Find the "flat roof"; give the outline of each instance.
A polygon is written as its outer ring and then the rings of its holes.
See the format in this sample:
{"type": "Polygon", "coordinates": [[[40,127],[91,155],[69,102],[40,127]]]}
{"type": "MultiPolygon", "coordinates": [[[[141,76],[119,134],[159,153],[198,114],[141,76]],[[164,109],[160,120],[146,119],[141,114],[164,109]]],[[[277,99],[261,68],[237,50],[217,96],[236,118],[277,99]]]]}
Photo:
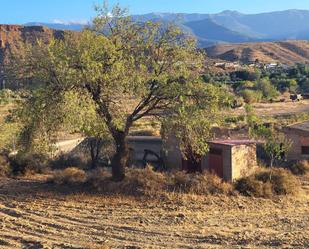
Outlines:
{"type": "Polygon", "coordinates": [[[309,120],[306,121],[294,124],[287,126],[289,129],[294,129],[303,131],[308,132],[309,132],[309,120]]]}
{"type": "Polygon", "coordinates": [[[230,146],[245,145],[256,144],[257,142],[253,140],[245,139],[217,139],[219,140],[214,140],[209,142],[213,144],[226,145],[230,146]]]}

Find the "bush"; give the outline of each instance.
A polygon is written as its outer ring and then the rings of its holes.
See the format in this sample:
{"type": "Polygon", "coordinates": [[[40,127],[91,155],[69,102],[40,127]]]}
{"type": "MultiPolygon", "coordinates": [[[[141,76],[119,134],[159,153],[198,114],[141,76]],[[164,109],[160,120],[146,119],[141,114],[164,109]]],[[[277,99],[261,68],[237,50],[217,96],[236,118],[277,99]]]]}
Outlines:
{"type": "Polygon", "coordinates": [[[258,81],[257,80],[255,87],[258,90],[262,92],[262,94],[263,98],[267,99],[271,99],[276,97],[280,94],[279,93],[276,89],[271,83],[268,79],[263,79],[258,81]]]}
{"type": "Polygon", "coordinates": [[[256,180],[254,176],[250,176],[250,177],[243,178],[237,181],[235,185],[235,189],[241,193],[243,195],[253,197],[261,197],[268,198],[272,196],[272,186],[270,182],[264,183],[260,181],[256,180]]]}
{"type": "Polygon", "coordinates": [[[10,167],[11,165],[12,174],[17,175],[23,175],[27,173],[42,173],[45,171],[48,164],[48,158],[46,155],[40,154],[36,154],[20,153],[10,158],[10,167]]]}
{"type": "Polygon", "coordinates": [[[245,102],[250,104],[260,102],[263,96],[262,92],[260,91],[258,91],[247,89],[240,91],[240,94],[243,98],[245,102]]]}
{"type": "Polygon", "coordinates": [[[50,160],[49,166],[53,169],[65,169],[73,166],[84,167],[87,165],[87,160],[84,159],[79,157],[75,157],[68,155],[62,154],[60,155],[51,161],[50,160]]]}
{"type": "Polygon", "coordinates": [[[0,155],[0,177],[5,177],[10,175],[11,171],[11,170],[8,158],[6,155],[0,155]]]}
{"type": "Polygon", "coordinates": [[[168,184],[168,179],[166,174],[156,172],[149,166],[144,169],[128,169],[126,173],[126,178],[120,182],[116,182],[112,181],[111,174],[103,170],[96,170],[90,174],[87,182],[98,190],[110,194],[120,194],[137,196],[148,195],[153,196],[161,193],[167,190],[168,184]]]}
{"type": "Polygon", "coordinates": [[[50,182],[55,183],[60,185],[67,184],[71,185],[72,184],[78,184],[85,183],[87,180],[87,175],[85,171],[77,168],[75,167],[71,167],[64,170],[59,170],[54,172],[52,177],[49,180],[50,182]]]}
{"type": "Polygon", "coordinates": [[[162,173],[156,172],[149,166],[144,169],[127,169],[126,178],[120,182],[115,182],[112,180],[111,173],[103,169],[98,169],[91,171],[87,174],[82,170],[74,168],[69,168],[65,170],[55,172],[53,176],[49,181],[58,184],[86,183],[85,186],[90,187],[95,190],[111,195],[147,196],[160,196],[172,192],[195,194],[199,195],[214,194],[229,194],[233,192],[233,188],[231,184],[225,183],[217,176],[210,174],[187,174],[183,172],[171,173],[162,173]]]}
{"type": "Polygon", "coordinates": [[[171,186],[174,191],[188,193],[201,195],[208,194],[227,194],[233,191],[231,185],[222,181],[222,179],[217,176],[213,174],[208,173],[202,174],[187,174],[184,172],[178,172],[171,175],[171,186]]]}
{"type": "Polygon", "coordinates": [[[309,171],[309,162],[305,160],[298,162],[290,166],[289,169],[294,175],[304,175],[308,173],[309,171]]]}
{"type": "Polygon", "coordinates": [[[283,169],[272,169],[259,172],[251,176],[243,178],[239,180],[235,183],[235,189],[241,193],[242,195],[268,198],[277,195],[294,195],[298,193],[300,189],[299,181],[288,171],[283,169]]]}

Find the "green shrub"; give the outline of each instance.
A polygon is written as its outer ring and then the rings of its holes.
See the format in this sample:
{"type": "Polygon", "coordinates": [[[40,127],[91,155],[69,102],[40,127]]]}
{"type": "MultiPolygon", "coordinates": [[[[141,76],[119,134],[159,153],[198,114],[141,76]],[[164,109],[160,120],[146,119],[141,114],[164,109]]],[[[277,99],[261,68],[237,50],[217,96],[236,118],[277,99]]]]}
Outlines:
{"type": "Polygon", "coordinates": [[[265,170],[257,173],[251,176],[240,179],[235,183],[235,189],[241,194],[247,196],[251,196],[268,198],[275,195],[294,195],[298,193],[300,189],[300,185],[298,181],[295,176],[288,171],[283,169],[271,169],[265,170]]]}
{"type": "Polygon", "coordinates": [[[245,102],[250,104],[255,103],[256,103],[260,102],[263,96],[263,95],[261,91],[258,91],[247,89],[240,91],[240,94],[243,98],[245,102]]]}
{"type": "Polygon", "coordinates": [[[309,162],[305,160],[298,162],[290,166],[289,169],[294,175],[304,175],[308,173],[309,171],[309,162]]]}
{"type": "Polygon", "coordinates": [[[261,91],[263,98],[268,99],[276,98],[279,94],[279,92],[277,91],[275,86],[271,84],[271,82],[267,79],[263,79],[258,81],[257,81],[255,85],[256,90],[261,91]]]}

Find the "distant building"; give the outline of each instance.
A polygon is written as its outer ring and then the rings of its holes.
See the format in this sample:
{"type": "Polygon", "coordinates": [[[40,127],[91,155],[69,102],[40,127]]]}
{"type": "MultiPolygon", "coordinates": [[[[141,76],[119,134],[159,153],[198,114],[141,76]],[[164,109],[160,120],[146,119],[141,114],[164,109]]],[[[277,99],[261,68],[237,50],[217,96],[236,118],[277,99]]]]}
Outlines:
{"type": "Polygon", "coordinates": [[[277,67],[279,65],[276,63],[270,63],[265,65],[266,69],[272,69],[277,67]]]}
{"type": "Polygon", "coordinates": [[[307,121],[291,125],[284,128],[283,130],[287,138],[291,140],[292,144],[291,148],[288,154],[288,159],[291,160],[305,160],[303,159],[309,160],[309,120],[307,121]]]}

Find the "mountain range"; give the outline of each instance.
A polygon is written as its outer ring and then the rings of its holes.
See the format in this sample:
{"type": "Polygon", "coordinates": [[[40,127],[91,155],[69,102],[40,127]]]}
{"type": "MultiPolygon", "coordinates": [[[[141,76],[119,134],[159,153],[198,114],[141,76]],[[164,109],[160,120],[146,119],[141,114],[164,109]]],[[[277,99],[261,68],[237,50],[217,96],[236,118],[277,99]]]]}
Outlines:
{"type": "MultiPolygon", "coordinates": [[[[140,21],[146,21],[150,20],[154,21],[173,22],[181,27],[186,31],[196,36],[201,47],[206,47],[217,44],[228,43],[257,42],[288,40],[305,40],[309,39],[309,10],[290,10],[256,14],[245,14],[229,10],[216,14],[196,14],[174,13],[152,13],[141,15],[134,15],[132,19],[140,21]]],[[[72,30],[77,31],[83,28],[86,24],[70,23],[27,23],[26,26],[46,26],[50,28],[64,30],[72,30]]]]}

